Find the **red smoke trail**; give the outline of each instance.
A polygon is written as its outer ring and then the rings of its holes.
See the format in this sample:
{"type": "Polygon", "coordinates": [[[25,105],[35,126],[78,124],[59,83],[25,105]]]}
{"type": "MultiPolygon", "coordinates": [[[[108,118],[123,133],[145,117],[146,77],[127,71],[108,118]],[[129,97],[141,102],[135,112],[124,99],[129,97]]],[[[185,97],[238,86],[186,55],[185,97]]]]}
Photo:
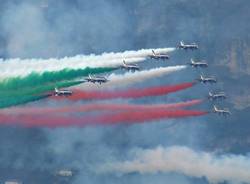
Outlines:
{"type": "Polygon", "coordinates": [[[123,123],[127,123],[131,124],[136,123],[140,123],[167,118],[182,118],[194,116],[200,116],[208,113],[203,111],[183,110],[167,110],[161,109],[157,110],[151,110],[134,111],[136,110],[129,111],[125,111],[113,113],[106,113],[95,116],[70,117],[61,117],[55,116],[51,117],[42,115],[38,116],[20,115],[22,116],[9,116],[9,117],[0,115],[0,123],[5,124],[14,125],[12,124],[28,127],[54,127],[77,126],[100,125],[105,125],[123,123]]]}
{"type": "Polygon", "coordinates": [[[127,111],[114,114],[111,114],[107,116],[99,117],[99,122],[101,122],[104,124],[114,124],[120,122],[131,123],[136,122],[141,123],[146,121],[150,121],[157,120],[165,118],[181,118],[193,116],[199,116],[207,114],[207,112],[200,111],[186,110],[156,110],[158,111],[152,110],[147,110],[143,111],[127,111]]]}
{"type": "Polygon", "coordinates": [[[7,114],[37,114],[43,114],[54,113],[52,114],[61,113],[79,112],[98,111],[112,111],[110,112],[125,110],[149,110],[170,109],[168,108],[174,109],[187,107],[195,105],[202,103],[202,100],[198,99],[194,99],[196,100],[191,100],[189,101],[176,103],[168,104],[160,104],[148,105],[142,104],[144,105],[138,104],[90,104],[78,106],[74,106],[56,107],[50,108],[52,107],[26,107],[18,108],[20,107],[10,108],[2,111],[2,113],[7,114]]]}
{"type": "MultiPolygon", "coordinates": [[[[102,99],[121,98],[137,98],[149,96],[157,96],[164,95],[170,93],[176,92],[182,90],[192,87],[195,83],[192,82],[188,83],[184,83],[176,85],[168,86],[163,86],[153,87],[141,89],[131,89],[123,91],[88,91],[76,90],[72,93],[74,94],[66,99],[72,100],[76,100],[85,99],[83,100],[92,99],[102,99]]],[[[64,99],[64,97],[51,97],[53,98],[60,99],[64,99]]]]}

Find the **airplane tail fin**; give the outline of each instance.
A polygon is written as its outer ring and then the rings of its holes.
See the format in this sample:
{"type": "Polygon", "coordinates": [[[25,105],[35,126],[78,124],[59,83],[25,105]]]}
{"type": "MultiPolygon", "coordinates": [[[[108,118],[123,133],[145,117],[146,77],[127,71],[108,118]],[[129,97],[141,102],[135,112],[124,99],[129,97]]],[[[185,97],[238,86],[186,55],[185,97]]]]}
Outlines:
{"type": "Polygon", "coordinates": [[[110,80],[108,79],[110,75],[111,74],[106,74],[105,77],[108,82],[110,80]]]}
{"type": "Polygon", "coordinates": [[[189,63],[187,63],[193,67],[195,67],[194,63],[195,65],[195,63],[193,59],[191,58],[189,63]]]}
{"type": "Polygon", "coordinates": [[[212,92],[209,92],[208,95],[208,99],[210,99],[210,101],[213,97],[213,96],[212,92]]]}
{"type": "Polygon", "coordinates": [[[217,107],[214,105],[213,108],[214,108],[214,112],[218,111],[217,107]]]}
{"type": "Polygon", "coordinates": [[[107,74],[103,76],[105,80],[106,81],[110,81],[109,76],[111,75],[107,74]]]}
{"type": "Polygon", "coordinates": [[[58,96],[58,93],[59,91],[57,87],[55,87],[54,90],[54,95],[57,96],[58,96]]]}
{"type": "Polygon", "coordinates": [[[182,49],[180,48],[184,45],[183,44],[181,40],[178,45],[175,47],[178,49],[182,49]]]}

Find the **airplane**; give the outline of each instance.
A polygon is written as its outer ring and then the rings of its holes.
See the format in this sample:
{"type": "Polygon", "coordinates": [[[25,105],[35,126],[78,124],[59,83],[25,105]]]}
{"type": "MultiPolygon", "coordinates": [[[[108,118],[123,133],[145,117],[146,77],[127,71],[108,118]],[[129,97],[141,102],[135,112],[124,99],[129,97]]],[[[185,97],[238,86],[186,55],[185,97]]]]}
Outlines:
{"type": "Polygon", "coordinates": [[[140,69],[138,65],[136,64],[127,64],[126,65],[125,60],[123,60],[123,65],[121,65],[121,68],[129,71],[139,71],[140,69]]]}
{"type": "Polygon", "coordinates": [[[195,43],[189,44],[185,44],[182,40],[179,45],[177,47],[178,49],[182,49],[186,50],[190,49],[191,50],[195,50],[199,48],[197,44],[195,43]]]}
{"type": "Polygon", "coordinates": [[[195,68],[199,67],[204,68],[208,67],[208,64],[204,61],[197,61],[197,62],[192,59],[191,60],[189,64],[193,67],[195,68]]]}
{"type": "Polygon", "coordinates": [[[199,81],[202,83],[206,84],[207,83],[212,83],[210,84],[215,83],[217,82],[217,79],[214,77],[203,77],[201,74],[200,77],[198,80],[199,81]]]}
{"type": "Polygon", "coordinates": [[[88,78],[85,78],[86,83],[87,82],[97,83],[96,82],[100,84],[108,82],[108,79],[106,77],[102,76],[93,76],[89,75],[88,78]]]}
{"type": "Polygon", "coordinates": [[[209,92],[209,94],[208,99],[211,100],[223,100],[227,98],[224,92],[215,93],[209,92]]]}
{"type": "Polygon", "coordinates": [[[54,91],[54,95],[57,96],[71,96],[73,92],[69,90],[60,90],[55,87],[54,91]]]}
{"type": "Polygon", "coordinates": [[[214,108],[213,112],[218,114],[219,115],[225,115],[223,116],[231,115],[231,112],[227,109],[218,109],[214,104],[213,108],[214,108]]]}
{"type": "Polygon", "coordinates": [[[56,171],[55,175],[63,177],[72,177],[73,175],[73,171],[71,170],[58,170],[60,171],[56,171]]]}
{"type": "Polygon", "coordinates": [[[152,50],[152,54],[148,56],[152,59],[169,59],[169,55],[165,54],[158,54],[154,52],[156,51],[152,50]]]}

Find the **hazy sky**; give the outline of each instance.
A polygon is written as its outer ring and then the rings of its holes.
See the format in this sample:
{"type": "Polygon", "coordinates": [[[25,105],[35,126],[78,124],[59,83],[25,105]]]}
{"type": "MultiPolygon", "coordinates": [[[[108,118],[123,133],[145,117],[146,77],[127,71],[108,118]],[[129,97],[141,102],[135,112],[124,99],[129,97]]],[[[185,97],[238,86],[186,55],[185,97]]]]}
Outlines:
{"type": "MultiPolygon", "coordinates": [[[[191,177],[178,173],[154,173],[143,175],[137,172],[127,174],[99,173],[94,172],[98,166],[114,161],[122,162],[131,159],[131,150],[138,149],[153,149],[157,147],[185,146],[196,151],[204,151],[221,154],[241,154],[246,155],[250,152],[249,135],[250,126],[248,122],[250,106],[249,95],[249,77],[250,71],[249,54],[250,34],[249,15],[250,2],[246,0],[206,0],[202,1],[188,0],[103,0],[99,1],[81,0],[62,0],[58,1],[46,0],[39,1],[25,0],[2,0],[0,7],[0,57],[9,58],[43,58],[73,56],[79,54],[84,54],[133,50],[144,48],[175,47],[180,40],[188,42],[197,42],[200,46],[200,50],[193,52],[176,52],[172,54],[169,63],[148,60],[141,65],[146,68],[152,68],[160,66],[183,64],[187,63],[191,57],[199,59],[206,59],[210,67],[202,73],[216,75],[220,82],[215,86],[209,86],[197,85],[192,89],[161,97],[130,100],[131,103],[158,103],[163,101],[167,103],[195,98],[205,98],[209,90],[225,90],[229,97],[229,101],[218,105],[231,107],[233,115],[227,119],[213,115],[196,118],[191,118],[176,120],[164,120],[148,124],[89,127],[85,128],[32,129],[8,127],[0,127],[0,181],[8,179],[16,178],[28,183],[53,183],[57,182],[78,184],[87,183],[103,184],[122,183],[154,183],[158,184],[169,183],[178,184],[201,183],[208,183],[207,179],[200,177],[191,177]],[[54,171],[62,168],[71,168],[77,170],[76,174],[72,179],[60,181],[53,175],[54,171]]],[[[180,73],[150,80],[145,83],[140,83],[137,87],[142,87],[160,84],[169,84],[194,80],[201,72],[190,68],[180,73]]],[[[41,106],[47,104],[56,106],[61,104],[52,104],[46,100],[34,103],[41,106]]],[[[212,104],[208,102],[199,107],[210,110],[212,104]]]]}

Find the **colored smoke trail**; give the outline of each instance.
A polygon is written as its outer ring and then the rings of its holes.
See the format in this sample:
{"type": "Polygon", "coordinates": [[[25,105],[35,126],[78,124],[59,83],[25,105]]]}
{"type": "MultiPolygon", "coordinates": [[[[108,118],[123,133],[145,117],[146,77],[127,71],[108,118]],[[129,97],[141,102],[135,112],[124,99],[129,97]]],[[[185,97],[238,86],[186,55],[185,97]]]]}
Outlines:
{"type": "MultiPolygon", "coordinates": [[[[0,66],[2,71],[0,74],[0,80],[3,80],[7,78],[20,77],[25,77],[30,74],[35,73],[41,74],[45,72],[58,72],[66,69],[69,70],[75,70],[89,68],[105,68],[107,67],[116,68],[122,64],[123,60],[124,59],[112,60],[106,60],[108,61],[102,60],[98,61],[98,60],[87,62],[85,62],[80,59],[77,60],[77,62],[71,61],[70,58],[65,58],[61,60],[57,59],[41,60],[37,59],[29,60],[23,60],[19,61],[18,59],[13,59],[0,62],[0,66]]],[[[145,58],[133,58],[125,60],[129,63],[133,62],[137,62],[145,60],[145,58]]]]}
{"type": "MultiPolygon", "coordinates": [[[[184,83],[176,85],[168,86],[162,86],[152,87],[141,89],[131,89],[123,91],[87,91],[75,90],[72,96],[68,97],[69,100],[89,100],[104,99],[123,98],[137,98],[151,96],[158,96],[167,94],[175,92],[186,89],[191,87],[195,84],[191,82],[187,83],[184,83]]],[[[64,97],[53,97],[51,98],[58,99],[64,99],[64,97]]]]}
{"type": "MultiPolygon", "coordinates": [[[[55,71],[59,71],[67,68],[70,69],[80,69],[88,67],[96,68],[97,67],[116,67],[122,64],[124,58],[128,63],[135,62],[140,62],[144,60],[150,54],[152,49],[143,49],[136,51],[128,51],[117,53],[104,53],[101,55],[80,55],[73,57],[67,57],[59,59],[55,58],[47,59],[16,59],[0,60],[0,69],[1,67],[0,79],[12,77],[18,77],[18,76],[22,77],[30,74],[34,72],[41,73],[48,71],[48,72],[55,71]]],[[[176,50],[173,48],[162,48],[154,50],[158,53],[163,53],[170,52],[176,50]]]]}
{"type": "Polygon", "coordinates": [[[91,115],[79,117],[70,116],[64,117],[57,116],[39,115],[41,116],[26,115],[14,116],[0,115],[0,123],[3,125],[16,125],[28,127],[56,127],[75,126],[108,125],[112,124],[125,123],[131,124],[138,123],[149,122],[154,120],[158,120],[166,118],[182,118],[189,117],[206,115],[208,113],[204,111],[184,110],[168,110],[160,109],[156,111],[149,109],[151,110],[135,111],[125,111],[114,113],[106,113],[98,115],[91,115]]]}
{"type": "Polygon", "coordinates": [[[174,109],[188,107],[196,105],[202,103],[202,100],[198,99],[194,99],[196,100],[191,100],[189,101],[176,103],[168,104],[156,104],[152,105],[138,104],[96,104],[76,105],[72,106],[56,107],[16,107],[5,109],[3,109],[0,113],[1,114],[10,115],[31,114],[46,114],[53,113],[51,114],[64,113],[80,112],[97,111],[112,111],[110,112],[118,111],[122,111],[127,110],[125,111],[138,110],[153,110],[170,109],[174,109]]]}
{"type": "Polygon", "coordinates": [[[67,87],[80,84],[81,83],[83,83],[80,81],[64,81],[62,82],[52,83],[44,85],[39,85],[39,86],[21,89],[16,90],[12,90],[0,91],[0,108],[4,108],[17,105],[24,104],[30,102],[36,101],[40,99],[46,98],[47,97],[51,95],[49,94],[43,94],[53,90],[54,90],[55,85],[56,86],[60,88],[63,87],[67,87]]]}
{"type": "Polygon", "coordinates": [[[135,123],[133,122],[142,123],[148,121],[158,120],[166,118],[180,118],[197,116],[201,116],[207,114],[207,112],[190,110],[168,110],[160,109],[154,110],[148,109],[150,110],[138,111],[128,111],[117,113],[102,116],[97,118],[96,122],[102,122],[102,124],[115,124],[120,122],[129,123],[135,123]]]}
{"type": "Polygon", "coordinates": [[[101,85],[94,84],[90,83],[85,83],[77,87],[84,90],[93,89],[107,88],[107,87],[111,88],[115,88],[129,85],[148,80],[154,78],[160,77],[166,75],[179,71],[186,69],[188,67],[185,65],[176,65],[178,66],[162,67],[157,68],[131,73],[132,72],[128,72],[124,74],[111,74],[108,78],[109,81],[108,82],[101,85]]]}
{"type": "Polygon", "coordinates": [[[0,98],[0,108],[4,108],[18,105],[36,101],[49,97],[50,96],[45,94],[42,94],[38,95],[25,95],[21,96],[11,97],[0,98]]]}
{"type": "Polygon", "coordinates": [[[63,81],[71,80],[82,76],[86,76],[89,74],[97,74],[101,73],[108,72],[115,70],[117,68],[86,68],[84,69],[79,69],[75,70],[71,69],[65,69],[60,71],[39,73],[32,73],[29,75],[25,77],[21,77],[7,78],[2,81],[0,81],[0,91],[7,90],[15,90],[21,88],[29,88],[49,83],[53,83],[63,81]]]}
{"type": "Polygon", "coordinates": [[[76,70],[66,69],[61,71],[55,72],[46,72],[41,74],[37,73],[32,73],[26,77],[22,77],[8,78],[0,82],[0,108],[21,104],[38,100],[44,98],[49,96],[43,94],[48,92],[54,90],[55,87],[61,88],[62,87],[67,87],[76,85],[82,83],[81,81],[67,81],[81,76],[85,76],[91,73],[96,74],[105,72],[109,72],[115,70],[115,68],[86,68],[84,69],[80,69],[76,70]]]}

